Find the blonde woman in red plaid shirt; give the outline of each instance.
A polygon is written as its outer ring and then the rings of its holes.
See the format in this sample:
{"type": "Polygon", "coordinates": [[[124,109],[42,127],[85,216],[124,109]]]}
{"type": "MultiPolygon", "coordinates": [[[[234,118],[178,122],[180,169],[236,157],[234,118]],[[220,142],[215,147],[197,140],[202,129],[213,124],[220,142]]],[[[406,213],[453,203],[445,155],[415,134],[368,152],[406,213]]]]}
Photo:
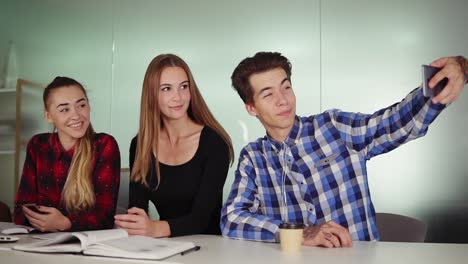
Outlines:
{"type": "Polygon", "coordinates": [[[118,145],[113,137],[104,133],[95,133],[90,122],[90,108],[87,95],[82,85],[73,79],[65,77],[56,77],[44,90],[43,97],[45,112],[45,119],[55,127],[55,132],[35,135],[28,143],[22,176],[15,203],[14,220],[16,224],[29,225],[42,232],[51,231],[74,231],[112,228],[119,188],[120,172],[120,155],[118,145]]]}

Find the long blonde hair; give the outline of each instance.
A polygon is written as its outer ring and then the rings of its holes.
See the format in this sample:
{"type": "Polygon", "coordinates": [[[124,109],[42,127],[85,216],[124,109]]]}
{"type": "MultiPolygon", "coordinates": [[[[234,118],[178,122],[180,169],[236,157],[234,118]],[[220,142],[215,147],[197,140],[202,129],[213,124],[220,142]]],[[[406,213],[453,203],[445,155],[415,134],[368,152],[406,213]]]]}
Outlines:
{"type": "MultiPolygon", "coordinates": [[[[79,139],[75,148],[65,184],[61,194],[61,201],[69,213],[75,213],[88,210],[94,207],[95,203],[95,198],[94,187],[92,181],[92,168],[93,148],[92,139],[95,132],[91,124],[89,124],[84,136],[79,139]]],[[[85,90],[81,84],[75,80],[67,77],[57,77],[44,89],[43,96],[44,108],[47,110],[49,97],[52,90],[75,86],[80,88],[88,101],[88,98],[85,90]]]]}
{"type": "MultiPolygon", "coordinates": [[[[192,74],[187,64],[179,57],[173,54],[161,54],[153,59],[148,66],[143,82],[140,113],[140,122],[134,163],[131,174],[131,180],[135,182],[142,182],[144,185],[149,186],[147,176],[151,162],[151,155],[153,155],[153,149],[158,149],[159,142],[159,136],[162,125],[160,109],[158,103],[158,97],[161,75],[163,70],[168,67],[179,67],[183,69],[187,75],[189,80],[189,88],[191,97],[188,112],[189,117],[196,123],[202,125],[207,126],[214,130],[226,143],[229,149],[230,162],[233,163],[234,155],[231,139],[227,133],[211,113],[200,92],[196,84],[192,74]]],[[[156,175],[159,186],[160,181],[159,160],[155,156],[156,175]]]]}

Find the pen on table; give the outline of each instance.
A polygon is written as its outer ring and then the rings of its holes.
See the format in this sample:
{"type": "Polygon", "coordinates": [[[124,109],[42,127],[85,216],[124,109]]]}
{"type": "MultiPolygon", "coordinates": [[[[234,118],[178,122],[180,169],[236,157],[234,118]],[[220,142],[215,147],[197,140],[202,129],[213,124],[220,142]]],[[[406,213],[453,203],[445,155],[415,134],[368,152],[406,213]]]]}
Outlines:
{"type": "Polygon", "coordinates": [[[200,250],[201,247],[200,246],[196,246],[192,248],[191,248],[180,253],[182,255],[183,255],[187,254],[191,252],[200,250]]]}

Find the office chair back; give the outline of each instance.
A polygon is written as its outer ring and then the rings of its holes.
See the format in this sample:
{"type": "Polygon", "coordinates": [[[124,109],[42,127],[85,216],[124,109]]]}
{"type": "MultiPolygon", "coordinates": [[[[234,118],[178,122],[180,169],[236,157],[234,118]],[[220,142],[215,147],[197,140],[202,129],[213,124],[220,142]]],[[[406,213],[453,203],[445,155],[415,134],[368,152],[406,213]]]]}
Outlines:
{"type": "Polygon", "coordinates": [[[11,216],[11,212],[9,207],[4,203],[0,201],[0,222],[10,222],[12,221],[11,216]]]}
{"type": "Polygon", "coordinates": [[[403,242],[424,242],[426,236],[427,228],[425,223],[417,219],[401,215],[388,213],[376,213],[376,217],[377,225],[380,235],[380,241],[403,242]]]}

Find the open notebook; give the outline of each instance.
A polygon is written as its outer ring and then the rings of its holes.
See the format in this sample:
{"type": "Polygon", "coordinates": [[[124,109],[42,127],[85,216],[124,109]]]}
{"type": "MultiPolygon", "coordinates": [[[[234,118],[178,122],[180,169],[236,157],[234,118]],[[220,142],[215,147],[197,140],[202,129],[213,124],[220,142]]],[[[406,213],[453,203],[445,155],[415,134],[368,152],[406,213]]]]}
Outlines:
{"type": "Polygon", "coordinates": [[[169,239],[160,239],[141,236],[129,236],[125,230],[121,229],[111,229],[109,230],[89,231],[79,232],[63,233],[47,240],[43,240],[29,244],[17,245],[12,249],[23,251],[45,253],[81,253],[89,255],[125,258],[159,260],[181,253],[200,248],[191,242],[173,241],[169,239]]]}

